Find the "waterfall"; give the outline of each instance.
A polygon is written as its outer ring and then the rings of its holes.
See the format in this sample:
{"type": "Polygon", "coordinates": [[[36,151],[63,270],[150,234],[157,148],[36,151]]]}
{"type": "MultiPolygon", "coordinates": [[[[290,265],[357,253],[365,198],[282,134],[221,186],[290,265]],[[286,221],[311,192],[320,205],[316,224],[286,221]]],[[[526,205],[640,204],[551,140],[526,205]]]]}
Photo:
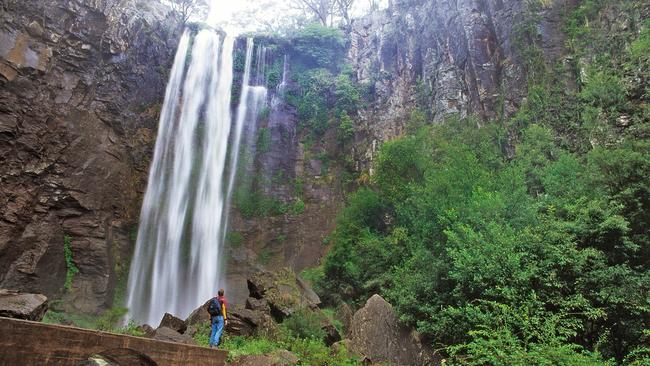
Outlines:
{"type": "MultiPolygon", "coordinates": [[[[228,36],[222,37],[210,30],[201,30],[191,43],[191,35],[186,30],[180,41],[169,80],[159,124],[159,133],[149,176],[149,182],[143,203],[136,247],[129,275],[127,305],[129,309],[129,318],[155,325],[167,311],[183,318],[215,294],[219,287],[226,287],[223,282],[223,246],[227,231],[229,206],[238,169],[242,135],[245,149],[252,150],[258,113],[267,99],[267,89],[262,85],[251,85],[251,69],[253,48],[253,38],[247,39],[245,66],[240,99],[234,123],[231,119],[231,91],[233,79],[233,53],[234,39],[228,36]]],[[[265,80],[265,49],[260,47],[254,84],[265,80]]]]}
{"type": "Polygon", "coordinates": [[[257,51],[257,65],[256,76],[254,81],[256,85],[264,85],[266,80],[266,47],[260,44],[257,51]]]}
{"type": "Polygon", "coordinates": [[[233,72],[233,37],[221,37],[211,30],[201,30],[194,39],[189,65],[186,65],[189,54],[190,36],[186,30],[180,41],[167,87],[148,184],[142,208],[137,241],[129,275],[127,302],[130,318],[156,325],[166,311],[184,317],[213,295],[220,284],[218,265],[222,246],[222,234],[225,197],[222,177],[225,171],[228,142],[231,126],[230,101],[233,72]]]}
{"type": "Polygon", "coordinates": [[[275,94],[272,98],[271,105],[273,108],[277,108],[281,102],[284,97],[287,85],[287,73],[288,65],[287,56],[285,53],[283,61],[283,65],[282,82],[277,85],[275,94]]]}
{"type": "Polygon", "coordinates": [[[287,84],[287,69],[288,67],[287,56],[285,53],[283,61],[283,69],[282,80],[280,84],[278,86],[278,93],[283,93],[286,88],[287,84]]]}
{"type": "MultiPolygon", "coordinates": [[[[255,135],[257,118],[259,110],[266,100],[267,90],[264,86],[250,86],[252,57],[254,43],[252,38],[248,38],[247,41],[245,66],[242,85],[242,90],[237,112],[234,136],[230,155],[228,183],[226,198],[226,207],[230,206],[235,179],[238,171],[240,146],[245,127],[248,127],[245,132],[246,137],[244,147],[250,151],[254,149],[253,142],[253,136],[255,135]],[[250,121],[249,126],[245,126],[246,121],[250,121]]],[[[255,78],[256,83],[263,78],[264,73],[263,69],[265,53],[263,46],[259,46],[257,56],[257,68],[255,78]]],[[[224,229],[222,232],[222,242],[225,242],[225,238],[227,233],[229,212],[226,209],[224,224],[224,229]]]]}

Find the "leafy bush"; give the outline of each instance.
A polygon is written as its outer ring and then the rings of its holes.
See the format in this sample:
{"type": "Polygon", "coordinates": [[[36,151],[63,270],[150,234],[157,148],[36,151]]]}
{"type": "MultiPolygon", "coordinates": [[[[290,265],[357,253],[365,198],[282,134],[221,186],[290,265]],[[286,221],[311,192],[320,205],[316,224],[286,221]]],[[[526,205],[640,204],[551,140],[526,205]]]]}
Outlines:
{"type": "Polygon", "coordinates": [[[353,121],[351,117],[346,113],[344,112],[339,115],[339,126],[338,137],[340,142],[345,142],[349,140],[354,137],[355,129],[353,121]]]}
{"type": "Polygon", "coordinates": [[[260,355],[272,353],[279,350],[286,349],[298,356],[300,360],[299,365],[322,366],[357,366],[361,364],[358,361],[349,357],[344,347],[342,347],[335,353],[320,340],[310,337],[305,338],[297,337],[290,331],[285,331],[280,333],[277,337],[271,337],[260,334],[252,337],[234,336],[225,335],[221,347],[229,352],[228,360],[231,361],[243,355],[260,355]]]}
{"type": "MultiPolygon", "coordinates": [[[[200,346],[208,348],[211,334],[211,326],[210,322],[205,322],[201,322],[195,325],[197,328],[193,338],[197,343],[200,346]]],[[[227,341],[229,338],[226,332],[221,340],[222,347],[226,347],[227,341]]]]}
{"type": "Polygon", "coordinates": [[[294,201],[294,202],[291,208],[291,213],[294,215],[298,215],[302,214],[305,210],[305,204],[302,199],[298,198],[294,201]]]}
{"type": "Polygon", "coordinates": [[[628,352],[611,349],[615,337],[632,349],[643,330],[643,319],[650,317],[641,295],[650,290],[647,263],[647,214],[647,202],[650,172],[648,154],[640,151],[648,143],[633,143],[613,149],[598,148],[583,156],[556,147],[552,130],[534,125],[528,128],[513,160],[502,157],[498,128],[468,129],[466,122],[450,120],[446,125],[423,128],[415,134],[384,144],[380,150],[371,189],[363,188],[355,192],[337,220],[333,246],[324,263],[325,277],[317,284],[325,301],[332,303],[342,300],[359,303],[375,292],[383,293],[394,305],[402,319],[415,326],[428,338],[437,340],[440,346],[451,345],[457,364],[604,364],[598,355],[589,354],[571,343],[576,339],[593,341],[586,348],[598,348],[604,358],[622,358],[628,352]],[[504,319],[507,328],[494,328],[496,319],[504,319]],[[624,332],[616,325],[619,321],[627,324],[624,332]],[[486,302],[500,306],[478,306],[486,302]]]}
{"type": "Polygon", "coordinates": [[[280,343],[279,343],[264,337],[256,337],[230,336],[225,334],[221,344],[221,348],[229,351],[228,360],[231,361],[242,355],[260,355],[272,352],[272,351],[283,348],[280,343]]]}
{"type": "Polygon", "coordinates": [[[303,309],[294,313],[282,322],[282,327],[287,330],[295,337],[322,341],[326,335],[324,330],[321,328],[322,320],[317,313],[308,309],[303,309]]]}
{"type": "Polygon", "coordinates": [[[271,111],[269,107],[268,106],[264,106],[260,111],[258,117],[260,120],[268,119],[269,116],[271,111]]]}
{"type": "Polygon", "coordinates": [[[288,205],[273,197],[268,196],[258,190],[252,191],[245,187],[239,187],[235,192],[234,199],[235,205],[244,218],[249,219],[256,217],[272,216],[285,214],[288,210],[288,205]]]}

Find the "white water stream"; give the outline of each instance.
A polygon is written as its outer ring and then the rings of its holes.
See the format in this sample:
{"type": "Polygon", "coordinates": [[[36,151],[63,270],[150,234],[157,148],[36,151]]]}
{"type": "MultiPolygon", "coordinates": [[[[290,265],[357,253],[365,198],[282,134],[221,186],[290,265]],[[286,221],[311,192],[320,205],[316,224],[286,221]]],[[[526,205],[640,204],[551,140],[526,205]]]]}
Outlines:
{"type": "Polygon", "coordinates": [[[245,147],[250,147],[250,133],[255,134],[257,114],[266,100],[266,87],[250,85],[253,39],[248,39],[242,91],[235,121],[231,132],[231,92],[233,77],[233,51],[234,39],[206,29],[199,32],[193,39],[186,31],[181,38],[171,72],[160,119],[158,136],[141,213],[137,242],[129,276],[127,299],[130,319],[156,326],[166,311],[183,318],[216,293],[217,288],[223,287],[223,247],[227,229],[229,204],[235,182],[242,136],[247,122],[245,147]]]}

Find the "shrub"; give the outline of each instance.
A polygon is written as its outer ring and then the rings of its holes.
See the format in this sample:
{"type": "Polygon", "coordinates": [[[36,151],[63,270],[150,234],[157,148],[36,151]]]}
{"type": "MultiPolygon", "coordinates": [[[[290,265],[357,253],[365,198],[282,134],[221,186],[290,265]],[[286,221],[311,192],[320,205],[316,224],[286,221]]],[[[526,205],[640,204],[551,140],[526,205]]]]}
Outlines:
{"type": "Polygon", "coordinates": [[[305,210],[305,203],[300,198],[296,198],[291,208],[291,213],[294,215],[298,215],[302,214],[305,210]]]}
{"type": "Polygon", "coordinates": [[[234,248],[238,247],[242,244],[244,240],[244,236],[239,232],[233,231],[229,231],[226,236],[226,240],[229,245],[234,248]]]}
{"type": "Polygon", "coordinates": [[[308,309],[303,309],[294,313],[282,322],[282,327],[290,332],[295,337],[320,341],[324,339],[325,335],[325,331],[321,328],[322,320],[317,313],[308,309]]]}
{"type": "Polygon", "coordinates": [[[354,137],[355,129],[354,124],[351,117],[347,113],[343,112],[339,116],[339,126],[338,137],[340,142],[345,142],[349,140],[354,137]]]}
{"type": "Polygon", "coordinates": [[[309,66],[322,67],[335,67],[344,54],[346,42],[342,32],[338,29],[325,27],[315,23],[299,30],[292,38],[291,43],[297,52],[298,56],[304,58],[306,62],[309,66]]]}
{"type": "Polygon", "coordinates": [[[64,256],[67,270],[66,274],[66,278],[64,286],[65,290],[70,291],[73,279],[75,274],[79,273],[79,270],[74,263],[73,259],[73,255],[71,245],[71,240],[70,236],[65,235],[64,238],[64,256]]]}

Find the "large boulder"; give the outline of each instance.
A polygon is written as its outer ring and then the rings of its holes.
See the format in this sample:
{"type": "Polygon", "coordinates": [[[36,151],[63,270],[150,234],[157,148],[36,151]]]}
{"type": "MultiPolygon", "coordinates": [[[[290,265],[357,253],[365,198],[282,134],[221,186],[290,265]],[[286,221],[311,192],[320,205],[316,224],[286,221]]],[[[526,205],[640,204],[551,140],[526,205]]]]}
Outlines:
{"type": "Polygon", "coordinates": [[[150,338],[154,336],[155,332],[155,329],[149,325],[148,324],[144,324],[137,327],[137,328],[144,333],[144,337],[150,338]]]}
{"type": "MultiPolygon", "coordinates": [[[[273,327],[273,321],[269,314],[261,311],[248,309],[238,305],[230,305],[227,309],[227,315],[228,321],[225,328],[226,333],[232,335],[237,335],[248,336],[253,335],[259,329],[268,329],[273,327]]],[[[194,334],[201,324],[210,323],[210,317],[207,311],[210,299],[205,304],[193,311],[184,323],[187,328],[186,333],[190,335],[194,334]]]]}
{"type": "Polygon", "coordinates": [[[347,335],[349,332],[350,327],[354,314],[353,310],[348,304],[344,303],[339,306],[337,310],[335,315],[337,319],[341,321],[344,333],[347,335]]]}
{"type": "Polygon", "coordinates": [[[441,358],[431,349],[423,345],[418,335],[400,323],[391,305],[379,295],[373,295],[360,310],[355,313],[351,323],[349,347],[351,351],[362,356],[368,363],[386,363],[399,366],[409,366],[413,365],[424,366],[440,365],[441,358]]]}
{"type": "Polygon", "coordinates": [[[212,299],[208,300],[202,305],[193,311],[192,312],[185,321],[186,328],[190,326],[210,321],[210,316],[207,310],[211,300],[212,299]]]}
{"type": "Polygon", "coordinates": [[[160,323],[159,327],[167,327],[172,329],[181,334],[185,333],[187,326],[185,322],[181,319],[169,313],[165,313],[160,323]]]}
{"type": "Polygon", "coordinates": [[[312,308],[316,308],[321,302],[317,294],[301,279],[290,269],[284,269],[277,272],[269,272],[265,271],[254,274],[248,280],[248,286],[250,297],[257,299],[264,299],[268,303],[271,313],[276,320],[281,321],[298,310],[308,307],[312,308]]]}
{"type": "Polygon", "coordinates": [[[192,345],[197,345],[196,341],[191,337],[187,335],[178,333],[178,332],[170,328],[166,327],[159,327],[155,332],[152,338],[158,340],[179,343],[187,344],[192,345]]]}
{"type": "Polygon", "coordinates": [[[246,303],[245,307],[248,309],[265,313],[270,313],[270,307],[268,303],[265,299],[257,299],[252,297],[248,297],[246,301],[246,303]]]}
{"type": "Polygon", "coordinates": [[[41,294],[21,293],[15,291],[0,289],[0,316],[21,319],[36,321],[41,321],[48,307],[47,298],[46,296],[41,294]]]}

